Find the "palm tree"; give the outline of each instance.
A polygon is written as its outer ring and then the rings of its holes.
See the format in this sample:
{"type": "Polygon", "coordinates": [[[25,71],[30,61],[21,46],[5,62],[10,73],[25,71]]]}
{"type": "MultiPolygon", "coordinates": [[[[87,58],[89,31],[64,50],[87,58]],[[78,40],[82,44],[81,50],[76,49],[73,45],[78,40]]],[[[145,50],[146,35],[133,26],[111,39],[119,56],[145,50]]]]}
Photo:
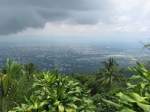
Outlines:
{"type": "Polygon", "coordinates": [[[1,74],[0,75],[0,97],[1,101],[0,102],[1,106],[0,110],[1,108],[1,112],[7,112],[7,95],[9,91],[10,86],[9,81],[9,77],[7,75],[1,74]]]}
{"type": "Polygon", "coordinates": [[[6,74],[10,77],[14,79],[19,79],[21,73],[22,75],[23,73],[23,71],[22,66],[15,61],[8,58],[6,61],[4,68],[2,69],[2,73],[5,74],[6,74]]]}
{"type": "Polygon", "coordinates": [[[1,107],[2,108],[0,108],[2,112],[7,112],[8,108],[8,106],[12,101],[11,96],[13,96],[15,86],[16,82],[15,80],[14,80],[6,74],[0,74],[0,96],[1,102],[0,100],[1,107]]]}
{"type": "Polygon", "coordinates": [[[127,85],[127,89],[123,91],[120,91],[116,93],[116,101],[104,100],[106,103],[111,104],[111,105],[116,107],[117,108],[119,112],[150,112],[150,80],[150,71],[148,69],[147,70],[143,64],[137,63],[137,66],[129,69],[134,73],[134,74],[130,77],[126,84],[127,85]]]}
{"type": "Polygon", "coordinates": [[[16,85],[17,87],[17,78],[18,80],[20,76],[18,76],[22,73],[22,69],[21,65],[20,65],[14,61],[13,61],[9,59],[7,59],[4,69],[3,69],[1,74],[0,75],[0,90],[1,106],[1,111],[3,112],[7,112],[8,110],[8,106],[11,101],[12,103],[11,99],[11,95],[12,97],[15,92],[14,91],[16,85]]]}
{"type": "Polygon", "coordinates": [[[28,63],[30,64],[25,64],[24,67],[24,69],[28,78],[28,79],[32,78],[32,74],[36,71],[36,68],[34,64],[32,63],[28,63]]]}
{"type": "Polygon", "coordinates": [[[103,75],[100,77],[100,80],[101,84],[107,86],[109,88],[111,88],[114,80],[120,80],[120,76],[121,76],[119,72],[118,65],[116,61],[112,58],[109,58],[109,59],[102,63],[104,63],[104,68],[101,74],[103,75]]]}

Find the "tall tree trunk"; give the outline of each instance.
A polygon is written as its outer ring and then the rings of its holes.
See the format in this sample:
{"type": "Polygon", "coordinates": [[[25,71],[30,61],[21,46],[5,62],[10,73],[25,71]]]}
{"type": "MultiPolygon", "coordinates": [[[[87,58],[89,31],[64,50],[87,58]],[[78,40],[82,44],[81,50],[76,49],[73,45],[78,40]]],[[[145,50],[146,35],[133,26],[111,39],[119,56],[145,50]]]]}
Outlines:
{"type": "Polygon", "coordinates": [[[109,89],[113,88],[112,87],[112,73],[110,73],[110,78],[109,85],[109,89]]]}
{"type": "Polygon", "coordinates": [[[7,101],[6,97],[2,97],[1,100],[1,108],[2,112],[8,112],[7,105],[7,101]]]}

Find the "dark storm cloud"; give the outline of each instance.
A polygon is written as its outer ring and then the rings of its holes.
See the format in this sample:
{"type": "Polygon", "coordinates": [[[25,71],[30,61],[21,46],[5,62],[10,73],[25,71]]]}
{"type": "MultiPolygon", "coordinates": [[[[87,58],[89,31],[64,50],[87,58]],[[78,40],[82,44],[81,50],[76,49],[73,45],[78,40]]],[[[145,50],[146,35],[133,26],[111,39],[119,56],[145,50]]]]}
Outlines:
{"type": "Polygon", "coordinates": [[[42,27],[44,26],[46,22],[57,22],[70,21],[67,23],[72,24],[96,24],[99,20],[100,11],[105,10],[106,1],[100,2],[100,0],[0,0],[0,35],[10,34],[12,33],[16,33],[26,29],[27,28],[31,27],[36,28],[42,27]]]}

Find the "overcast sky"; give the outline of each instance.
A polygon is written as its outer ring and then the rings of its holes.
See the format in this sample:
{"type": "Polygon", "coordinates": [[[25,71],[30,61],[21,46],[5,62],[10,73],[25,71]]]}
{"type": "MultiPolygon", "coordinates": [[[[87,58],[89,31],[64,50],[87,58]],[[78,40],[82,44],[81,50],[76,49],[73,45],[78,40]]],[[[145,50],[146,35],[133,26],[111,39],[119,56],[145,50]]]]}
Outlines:
{"type": "Polygon", "coordinates": [[[149,35],[150,31],[150,0],[0,0],[0,35],[33,35],[37,36],[62,35],[78,35],[82,36],[83,35],[96,35],[101,36],[101,35],[117,33],[128,34],[134,35],[140,33],[149,35]]]}

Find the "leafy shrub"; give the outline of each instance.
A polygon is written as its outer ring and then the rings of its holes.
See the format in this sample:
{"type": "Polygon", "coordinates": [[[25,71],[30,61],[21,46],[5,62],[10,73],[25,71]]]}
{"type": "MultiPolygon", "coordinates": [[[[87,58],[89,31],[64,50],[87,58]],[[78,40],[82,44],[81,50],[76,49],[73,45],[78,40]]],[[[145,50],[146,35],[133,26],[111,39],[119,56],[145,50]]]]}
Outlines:
{"type": "Polygon", "coordinates": [[[116,108],[115,108],[111,105],[108,103],[103,101],[104,97],[106,99],[108,99],[112,101],[116,100],[115,99],[113,95],[108,96],[110,95],[106,93],[107,94],[104,94],[100,93],[102,94],[97,94],[93,96],[93,100],[95,105],[96,105],[96,112],[116,112],[116,108]]]}
{"type": "Polygon", "coordinates": [[[0,74],[0,111],[3,112],[8,112],[9,109],[13,108],[17,104],[24,101],[24,99],[23,95],[27,95],[29,94],[28,92],[33,81],[33,79],[28,80],[28,75],[22,65],[13,60],[7,59],[5,65],[0,74]]]}
{"type": "Polygon", "coordinates": [[[94,112],[95,108],[92,101],[89,97],[88,93],[85,89],[81,87],[80,83],[66,76],[60,75],[58,73],[54,72],[44,72],[46,73],[36,74],[35,77],[35,81],[33,85],[32,84],[33,92],[29,98],[26,98],[26,103],[19,106],[15,108],[11,111],[9,112],[35,112],[33,111],[40,112],[94,112]]]}
{"type": "Polygon", "coordinates": [[[15,105],[16,101],[15,103],[16,99],[15,99],[17,88],[19,84],[20,75],[24,74],[23,73],[21,65],[14,61],[9,59],[8,58],[5,64],[5,67],[3,69],[1,74],[0,72],[0,97],[1,101],[0,103],[1,107],[0,105],[0,110],[3,112],[7,112],[9,108],[13,105],[15,105]]]}
{"type": "Polygon", "coordinates": [[[109,103],[117,107],[120,112],[150,112],[150,71],[147,70],[144,66],[144,65],[137,63],[139,64],[135,67],[131,69],[135,74],[136,75],[132,76],[127,84],[128,86],[127,90],[126,90],[122,92],[117,93],[116,95],[118,99],[118,101],[119,102],[115,103],[111,101],[105,100],[105,102],[109,103]]]}

